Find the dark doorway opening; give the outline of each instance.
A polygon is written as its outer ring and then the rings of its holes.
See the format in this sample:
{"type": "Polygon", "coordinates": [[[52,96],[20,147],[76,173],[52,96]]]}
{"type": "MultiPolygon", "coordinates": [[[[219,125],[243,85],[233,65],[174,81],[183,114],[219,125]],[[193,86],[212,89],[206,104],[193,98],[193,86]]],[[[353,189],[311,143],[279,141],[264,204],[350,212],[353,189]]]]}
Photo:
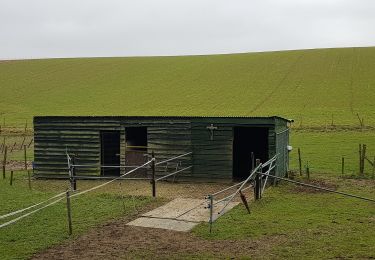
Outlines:
{"type": "MultiPolygon", "coordinates": [[[[130,166],[138,166],[144,164],[147,160],[147,127],[126,127],[125,130],[126,147],[125,158],[125,165],[130,166]]],[[[133,173],[136,175],[139,177],[147,175],[147,168],[143,169],[140,169],[133,173]]]]}
{"type": "MultiPolygon", "coordinates": [[[[102,131],[101,134],[101,165],[104,166],[119,166],[120,164],[120,131],[102,131]]],[[[119,176],[120,174],[120,168],[101,168],[101,175],[108,176],[119,176]]]]}
{"type": "Polygon", "coordinates": [[[251,157],[252,151],[254,155],[254,159],[260,159],[262,163],[268,161],[268,128],[262,127],[235,127],[233,130],[234,139],[233,142],[233,180],[241,180],[246,179],[249,175],[251,171],[252,163],[251,157]]]}

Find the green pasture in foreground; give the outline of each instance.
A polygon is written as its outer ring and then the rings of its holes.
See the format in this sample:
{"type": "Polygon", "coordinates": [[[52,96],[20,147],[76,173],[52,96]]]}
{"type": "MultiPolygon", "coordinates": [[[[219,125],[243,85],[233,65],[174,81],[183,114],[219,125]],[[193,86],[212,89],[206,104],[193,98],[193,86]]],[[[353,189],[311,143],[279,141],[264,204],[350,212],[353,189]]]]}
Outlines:
{"type": "MultiPolygon", "coordinates": [[[[208,224],[203,224],[195,228],[194,232],[197,236],[214,240],[248,240],[248,243],[254,243],[254,247],[259,247],[258,258],[265,259],[353,259],[371,259],[375,257],[375,203],[358,200],[328,193],[313,193],[299,190],[293,185],[284,184],[267,189],[262,200],[250,204],[252,214],[248,214],[242,204],[218,219],[213,225],[213,230],[210,235],[208,224]]],[[[339,185],[339,190],[353,193],[375,199],[374,189],[375,181],[361,181],[336,179],[330,181],[339,185]]]]}
{"type": "MultiPolygon", "coordinates": [[[[24,259],[39,251],[52,245],[61,243],[64,240],[69,238],[67,228],[67,217],[65,198],[63,201],[51,206],[23,219],[16,223],[1,229],[0,234],[0,251],[1,259],[24,259]]],[[[139,208],[150,203],[152,199],[144,197],[135,197],[131,199],[117,195],[105,193],[96,193],[92,194],[88,193],[72,200],[73,235],[76,236],[99,224],[121,216],[135,213],[134,204],[139,208]]],[[[16,176],[13,187],[9,185],[9,179],[0,180],[0,215],[37,203],[55,195],[63,191],[66,187],[63,182],[56,182],[56,185],[51,185],[47,187],[43,187],[43,191],[33,189],[31,192],[28,188],[24,173],[16,172],[16,176]]],[[[3,219],[0,223],[4,223],[14,217],[7,219],[3,219]]]]}
{"type": "Polygon", "coordinates": [[[34,115],[190,115],[229,116],[262,116],[277,115],[295,119],[298,126],[324,126],[332,122],[336,125],[358,126],[357,112],[363,118],[366,125],[374,126],[375,94],[374,88],[375,76],[375,47],[363,48],[322,49],[222,55],[166,57],[96,58],[55,59],[0,61],[0,117],[5,118],[5,124],[18,124],[21,128],[27,119],[30,123],[34,115]]]}

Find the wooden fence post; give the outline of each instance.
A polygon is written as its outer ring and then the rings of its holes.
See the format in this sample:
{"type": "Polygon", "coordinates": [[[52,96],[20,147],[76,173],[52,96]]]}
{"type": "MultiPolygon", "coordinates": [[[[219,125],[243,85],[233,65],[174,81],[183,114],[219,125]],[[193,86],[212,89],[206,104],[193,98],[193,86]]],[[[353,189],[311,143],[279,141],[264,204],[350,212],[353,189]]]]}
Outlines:
{"type": "Polygon", "coordinates": [[[359,173],[361,173],[362,165],[362,159],[361,161],[362,155],[362,144],[359,144],[359,173]]]}
{"type": "Polygon", "coordinates": [[[5,146],[4,154],[3,165],[2,169],[3,171],[3,179],[5,179],[5,171],[6,167],[7,153],[7,146],[5,146]]]}
{"type": "Polygon", "coordinates": [[[342,175],[344,175],[344,171],[345,167],[344,169],[345,162],[345,159],[346,158],[342,157],[341,164],[341,171],[342,175]]]}
{"type": "Polygon", "coordinates": [[[298,154],[299,166],[300,176],[302,176],[302,164],[301,155],[300,148],[298,148],[298,154]]]}
{"type": "Polygon", "coordinates": [[[28,146],[29,149],[33,141],[33,138],[32,138],[29,143],[28,146]]]}
{"type": "Polygon", "coordinates": [[[306,169],[306,174],[308,181],[310,178],[309,164],[307,160],[306,169]]]}
{"type": "Polygon", "coordinates": [[[250,210],[249,205],[248,207],[248,203],[245,196],[242,192],[243,191],[239,191],[240,197],[249,215],[251,213],[250,210]]]}
{"type": "Polygon", "coordinates": [[[70,194],[69,190],[66,191],[67,208],[68,227],[69,235],[72,235],[72,222],[71,211],[70,194]]]}
{"type": "Polygon", "coordinates": [[[152,196],[155,197],[156,197],[156,189],[155,172],[155,160],[154,151],[152,151],[152,160],[151,164],[152,176],[151,182],[152,188],[152,196]]]}
{"type": "Polygon", "coordinates": [[[13,170],[11,170],[10,177],[10,186],[14,185],[13,184],[13,170]]]}
{"type": "Polygon", "coordinates": [[[27,153],[26,149],[27,149],[26,145],[24,145],[24,169],[27,170],[27,153]]]}
{"type": "Polygon", "coordinates": [[[24,135],[23,140],[22,142],[19,150],[21,150],[23,148],[26,137],[24,135]]]}
{"type": "Polygon", "coordinates": [[[365,167],[366,150],[366,144],[363,144],[362,151],[362,168],[361,175],[364,175],[365,167]]]}
{"type": "Polygon", "coordinates": [[[3,142],[1,152],[3,153],[6,145],[5,144],[5,135],[3,138],[3,142]]]}

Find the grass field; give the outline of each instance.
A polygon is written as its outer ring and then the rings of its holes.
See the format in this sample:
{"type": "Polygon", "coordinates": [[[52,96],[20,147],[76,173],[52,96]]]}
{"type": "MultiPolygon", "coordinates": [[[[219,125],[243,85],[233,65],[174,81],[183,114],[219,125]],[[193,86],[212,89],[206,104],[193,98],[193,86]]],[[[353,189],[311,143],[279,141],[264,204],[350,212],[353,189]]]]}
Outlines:
{"type": "MultiPolygon", "coordinates": [[[[269,188],[266,192],[262,200],[251,204],[252,214],[248,214],[244,207],[240,205],[230,212],[217,220],[213,225],[213,231],[210,235],[208,224],[202,224],[193,231],[199,237],[220,242],[225,240],[240,241],[247,240],[249,244],[253,244],[255,248],[260,247],[256,252],[243,253],[239,251],[237,256],[248,257],[256,259],[373,259],[375,255],[375,203],[362,201],[328,193],[316,192],[306,188],[301,189],[292,184],[269,188]]],[[[324,175],[325,183],[337,185],[339,191],[349,192],[375,199],[374,189],[375,181],[364,181],[329,179],[324,175]]],[[[224,255],[227,249],[223,248],[224,255]]]]}
{"type": "MultiPolygon", "coordinates": [[[[375,47],[359,48],[323,49],[223,55],[167,57],[101,58],[55,59],[8,61],[0,61],[0,117],[2,126],[23,128],[26,120],[31,125],[32,117],[36,115],[199,115],[222,116],[262,116],[277,115],[296,120],[292,125],[291,144],[296,148],[301,147],[303,155],[304,164],[308,161],[314,171],[339,174],[342,155],[346,160],[346,170],[348,174],[358,171],[358,143],[362,142],[367,144],[369,158],[375,157],[375,90],[375,47]],[[362,118],[367,129],[360,132],[357,114],[362,118]],[[332,125],[332,129],[325,130],[332,125]]],[[[292,152],[291,165],[294,170],[297,165],[296,149],[292,152]]],[[[15,152],[14,158],[22,158],[22,153],[15,152]]]]}
{"type": "Polygon", "coordinates": [[[34,115],[210,115],[259,116],[278,115],[295,119],[298,126],[324,126],[332,122],[336,125],[358,126],[357,112],[363,118],[366,125],[374,126],[375,94],[373,90],[375,79],[375,47],[365,48],[323,49],[223,55],[164,57],[49,59],[0,62],[0,117],[5,118],[6,123],[24,125],[26,118],[30,123],[34,115]]]}
{"type": "MultiPolygon", "coordinates": [[[[53,245],[58,244],[69,238],[67,228],[67,216],[65,199],[63,201],[23,219],[16,223],[1,229],[0,236],[0,251],[1,259],[25,259],[37,252],[53,245]]],[[[134,197],[122,196],[111,193],[102,190],[101,192],[92,194],[87,194],[72,200],[73,238],[78,236],[90,229],[98,225],[123,216],[131,215],[136,213],[135,206],[139,209],[146,205],[150,204],[153,200],[150,198],[139,196],[134,197]]],[[[1,204],[0,211],[0,215],[38,203],[63,191],[68,185],[62,181],[50,182],[33,183],[33,189],[29,191],[25,173],[21,172],[16,172],[13,186],[9,186],[9,177],[4,180],[0,180],[0,198],[1,204]]],[[[0,220],[3,223],[14,218],[0,220]]]]}
{"type": "MultiPolygon", "coordinates": [[[[358,143],[366,143],[368,158],[375,158],[375,47],[362,48],[323,49],[205,56],[54,59],[9,61],[0,61],[0,124],[2,128],[0,143],[6,136],[6,144],[10,147],[22,143],[25,121],[31,129],[32,117],[38,115],[96,115],[267,116],[277,115],[293,119],[290,143],[294,147],[290,160],[291,170],[298,168],[297,147],[301,148],[303,165],[309,164],[312,178],[321,178],[338,186],[339,190],[374,198],[374,179],[358,180],[341,178],[341,158],[345,157],[345,177],[358,173],[358,143]],[[365,129],[360,129],[357,114],[364,119],[365,129]],[[20,133],[13,132],[12,128],[20,128],[20,133]]],[[[210,240],[231,245],[235,243],[255,244],[252,252],[237,253],[238,257],[251,255],[258,259],[269,259],[292,258],[296,259],[349,258],[362,259],[375,258],[374,251],[375,209],[373,204],[340,197],[336,195],[297,190],[293,185],[283,185],[267,190],[262,201],[251,204],[252,214],[248,216],[241,205],[214,223],[214,233],[209,235],[207,224],[194,229],[191,247],[197,246],[197,252],[168,251],[166,246],[161,248],[167,257],[204,258],[217,258],[215,254],[204,247],[215,249],[210,240]],[[194,243],[198,238],[202,246],[194,243]]],[[[67,240],[66,213],[65,205],[61,203],[0,231],[0,250],[2,259],[24,259],[41,250],[67,240]]],[[[127,188],[136,194],[135,201],[118,196],[122,188],[118,185],[111,187],[115,192],[101,191],[73,200],[74,238],[78,237],[92,228],[122,216],[131,216],[134,212],[134,202],[141,208],[152,203],[150,199],[139,195],[147,189],[130,183],[127,188]]],[[[45,199],[65,189],[67,183],[34,181],[32,192],[28,190],[24,173],[17,173],[14,186],[9,186],[9,180],[0,180],[0,215],[45,199]]],[[[17,149],[8,154],[8,160],[23,161],[23,150],[17,149]]],[[[200,186],[196,190],[186,187],[181,189],[190,195],[200,190],[199,196],[203,197],[206,190],[200,186]]],[[[159,196],[174,197],[168,187],[161,186],[159,196]]],[[[220,251],[220,256],[229,258],[236,253],[223,247],[220,251]]],[[[80,182],[80,188],[84,189],[92,186],[91,182],[80,182]]],[[[28,160],[33,160],[32,143],[27,152],[28,160]]],[[[372,172],[370,165],[366,162],[366,175],[371,178],[372,172]]],[[[143,249],[129,255],[140,256],[144,253],[143,249]]],[[[32,137],[28,135],[25,142],[29,142],[32,137]]]]}

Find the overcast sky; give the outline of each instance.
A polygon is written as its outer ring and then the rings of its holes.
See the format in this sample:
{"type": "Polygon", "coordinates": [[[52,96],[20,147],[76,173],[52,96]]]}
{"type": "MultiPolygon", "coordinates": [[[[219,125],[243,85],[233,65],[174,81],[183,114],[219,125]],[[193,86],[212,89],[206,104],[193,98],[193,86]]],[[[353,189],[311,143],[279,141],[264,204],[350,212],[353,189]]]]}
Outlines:
{"type": "Polygon", "coordinates": [[[226,53],[313,48],[356,46],[375,46],[375,0],[163,0],[0,0],[0,59],[60,57],[180,55],[226,53]]]}

